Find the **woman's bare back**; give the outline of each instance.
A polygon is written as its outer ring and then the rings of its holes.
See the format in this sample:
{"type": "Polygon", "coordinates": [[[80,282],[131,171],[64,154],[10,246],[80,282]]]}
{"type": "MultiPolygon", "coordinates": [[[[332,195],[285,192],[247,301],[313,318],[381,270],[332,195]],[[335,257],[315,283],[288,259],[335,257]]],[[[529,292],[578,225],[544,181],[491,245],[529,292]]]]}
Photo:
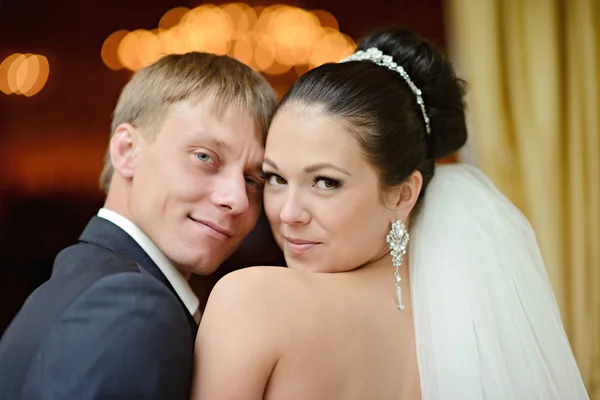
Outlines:
{"type": "Polygon", "coordinates": [[[201,323],[196,343],[196,362],[192,399],[212,400],[219,399],[272,400],[337,399],[352,400],[379,399],[421,399],[409,289],[406,280],[402,281],[406,308],[401,312],[396,306],[393,272],[384,262],[366,268],[342,273],[314,273],[276,267],[253,267],[228,274],[214,288],[201,323]]]}
{"type": "Polygon", "coordinates": [[[286,297],[279,300],[285,310],[281,314],[285,320],[278,322],[287,326],[287,334],[282,338],[284,351],[270,376],[264,398],[277,400],[286,399],[420,399],[420,391],[411,308],[407,297],[407,307],[401,312],[396,306],[392,271],[388,268],[373,269],[331,274],[319,274],[288,270],[268,270],[273,276],[273,282],[285,288],[286,297]]]}

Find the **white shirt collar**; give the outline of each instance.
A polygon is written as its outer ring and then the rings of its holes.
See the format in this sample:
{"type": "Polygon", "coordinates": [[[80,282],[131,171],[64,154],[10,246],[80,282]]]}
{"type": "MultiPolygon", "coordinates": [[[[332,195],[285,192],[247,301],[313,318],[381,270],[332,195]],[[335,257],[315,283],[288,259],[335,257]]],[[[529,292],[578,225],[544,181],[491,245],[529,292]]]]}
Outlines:
{"type": "Polygon", "coordinates": [[[198,323],[200,319],[199,303],[199,299],[192,290],[188,282],[183,275],[167,258],[152,241],[149,237],[140,230],[136,225],[125,217],[114,211],[105,208],[101,208],[96,215],[113,223],[128,233],[147,254],[158,267],[171,285],[194,319],[198,323]]]}

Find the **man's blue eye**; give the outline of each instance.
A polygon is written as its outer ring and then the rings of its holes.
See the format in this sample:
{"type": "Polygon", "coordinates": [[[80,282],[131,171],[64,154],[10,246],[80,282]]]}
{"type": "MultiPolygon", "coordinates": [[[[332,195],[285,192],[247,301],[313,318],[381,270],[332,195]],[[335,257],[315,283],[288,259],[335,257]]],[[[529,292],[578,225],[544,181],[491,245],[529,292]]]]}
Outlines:
{"type": "Polygon", "coordinates": [[[199,153],[198,152],[197,156],[200,161],[206,162],[210,162],[212,159],[212,157],[205,153],[201,153],[203,152],[199,153]]]}

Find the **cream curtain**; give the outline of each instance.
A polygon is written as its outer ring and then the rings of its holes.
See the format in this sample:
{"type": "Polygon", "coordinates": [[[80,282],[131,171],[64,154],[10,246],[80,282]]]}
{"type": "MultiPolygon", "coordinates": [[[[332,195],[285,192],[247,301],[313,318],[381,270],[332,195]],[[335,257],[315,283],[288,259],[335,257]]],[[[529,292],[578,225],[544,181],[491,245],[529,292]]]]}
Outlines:
{"type": "Polygon", "coordinates": [[[469,84],[468,104],[471,133],[470,150],[476,162],[529,218],[536,232],[563,316],[563,320],[581,371],[592,399],[600,400],[600,92],[600,0],[445,0],[450,53],[459,73],[469,84]]]}

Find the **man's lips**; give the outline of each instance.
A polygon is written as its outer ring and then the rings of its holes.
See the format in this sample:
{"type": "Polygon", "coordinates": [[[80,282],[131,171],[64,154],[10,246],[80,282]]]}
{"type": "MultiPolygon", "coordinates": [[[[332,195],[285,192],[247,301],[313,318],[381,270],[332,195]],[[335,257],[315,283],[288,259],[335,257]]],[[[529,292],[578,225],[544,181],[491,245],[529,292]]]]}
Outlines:
{"type": "Polygon", "coordinates": [[[213,230],[217,233],[225,237],[229,238],[233,236],[234,234],[232,230],[230,229],[212,222],[204,220],[200,220],[190,217],[189,217],[191,220],[197,223],[204,225],[209,228],[213,230]]]}

